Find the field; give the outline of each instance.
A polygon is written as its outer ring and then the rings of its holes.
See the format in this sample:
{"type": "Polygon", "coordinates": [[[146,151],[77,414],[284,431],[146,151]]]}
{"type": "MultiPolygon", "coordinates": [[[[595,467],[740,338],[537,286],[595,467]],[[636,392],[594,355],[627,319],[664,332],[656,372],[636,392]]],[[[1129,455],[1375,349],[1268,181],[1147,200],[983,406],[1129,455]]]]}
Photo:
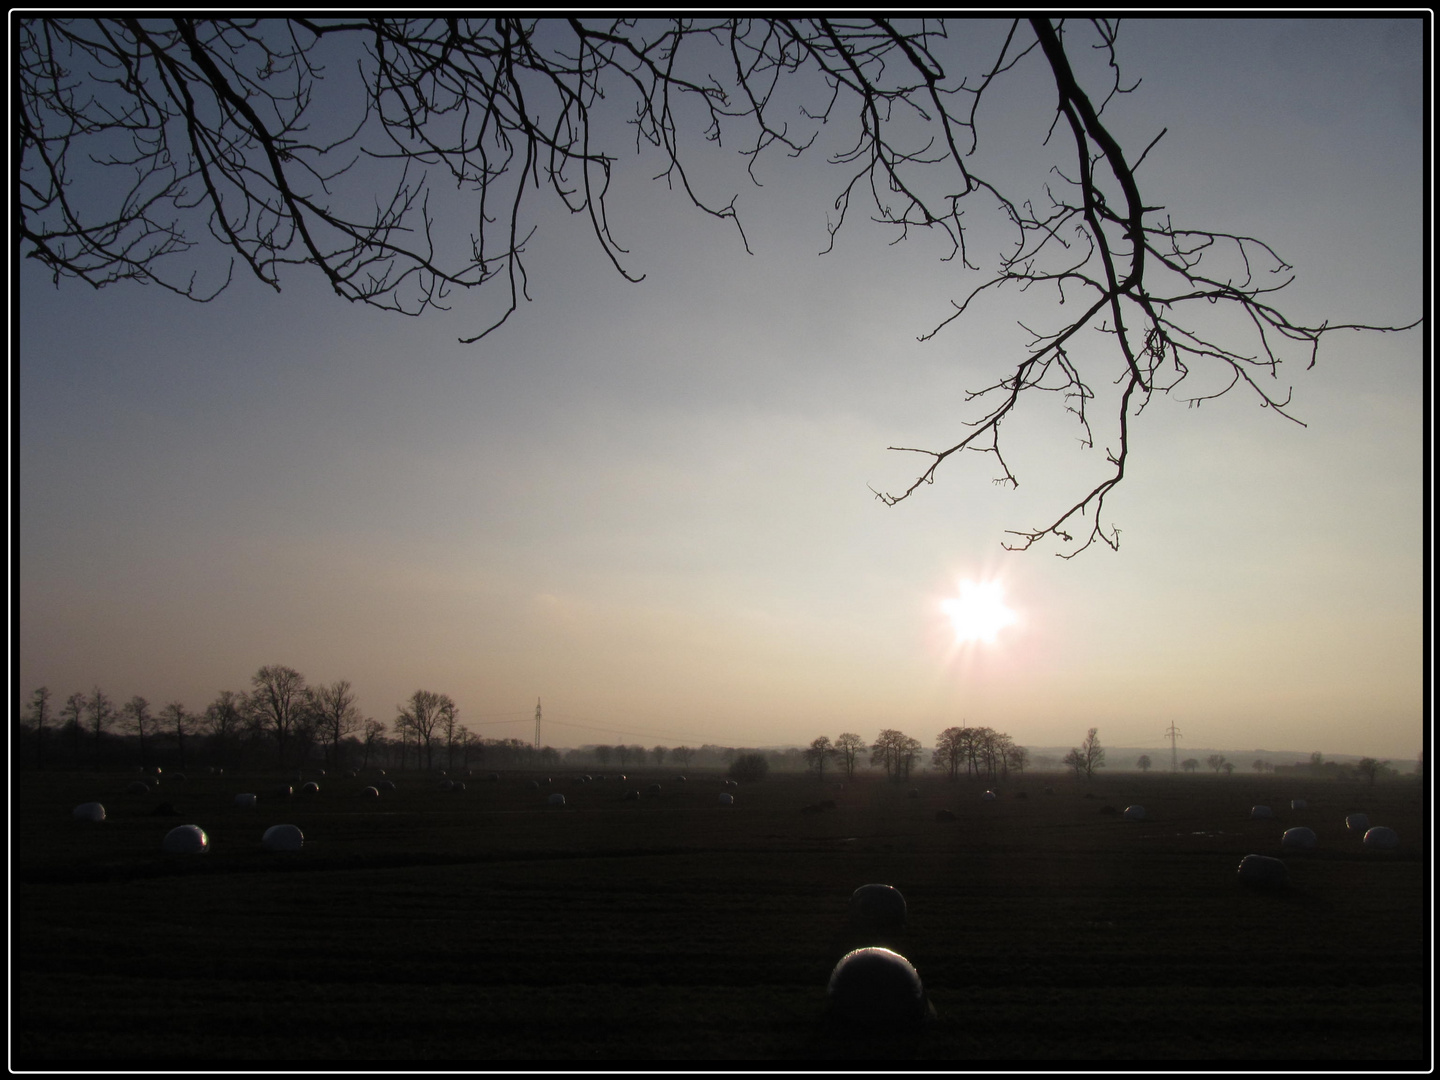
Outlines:
{"type": "Polygon", "coordinates": [[[1432,1049],[1428,836],[1418,782],[1361,787],[1257,778],[1104,776],[1085,786],[1062,776],[1025,776],[983,802],[981,785],[927,776],[901,787],[868,774],[845,786],[784,774],[738,788],[733,807],[719,806],[719,775],[634,774],[583,784],[568,774],[536,793],[523,773],[445,793],[430,774],[393,775],[398,790],[372,801],[357,794],[376,778],[321,778],[318,795],[279,797],[280,776],[216,776],[200,771],[144,796],[124,795],[131,774],[22,774],[12,785],[11,1067],[53,1069],[101,1066],[496,1068],[517,1060],[601,1068],[615,1062],[896,1060],[944,1068],[1081,1063],[1361,1063],[1390,1068],[1428,1068],[1432,1049]],[[915,964],[937,1015],[914,1030],[827,1021],[827,978],[846,951],[864,945],[890,946],[915,964]],[[1280,855],[1281,831],[1302,823],[1320,836],[1314,853],[1284,853],[1293,886],[1275,894],[1240,887],[1235,868],[1246,853],[1280,855]],[[909,904],[904,926],[867,933],[849,922],[851,891],[871,881],[898,886],[909,904]],[[1343,826],[1351,809],[1399,832],[1397,851],[1367,851],[1343,826]],[[161,837],[178,823],[201,824],[213,844],[206,856],[162,856],[161,837]],[[268,853],[259,844],[265,827],[284,821],[304,830],[302,852],[268,853]],[[103,824],[74,821],[72,807],[96,799],[108,809],[103,824]],[[660,782],[660,795],[624,802],[623,791],[660,782]],[[1250,820],[1252,803],[1275,807],[1277,821],[1250,820]],[[1102,811],[1145,805],[1142,823],[1102,811]],[[234,806],[236,792],[258,793],[256,808],[234,806]],[[546,791],[564,792],[566,808],[546,808],[546,791]],[[159,803],[171,802],[179,817],[156,816],[159,803]],[[823,798],[836,808],[801,812],[823,798]]]}

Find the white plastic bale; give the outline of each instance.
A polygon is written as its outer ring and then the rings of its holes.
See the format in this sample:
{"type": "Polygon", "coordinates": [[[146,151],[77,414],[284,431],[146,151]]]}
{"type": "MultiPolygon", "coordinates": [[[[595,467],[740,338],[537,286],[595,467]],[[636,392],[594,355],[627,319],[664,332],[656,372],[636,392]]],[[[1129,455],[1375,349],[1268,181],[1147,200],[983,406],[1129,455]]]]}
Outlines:
{"type": "Polygon", "coordinates": [[[1362,841],[1364,846],[1375,849],[1388,850],[1393,849],[1398,846],[1399,842],[1398,836],[1393,829],[1383,826],[1374,826],[1367,830],[1362,841]]]}
{"type": "Polygon", "coordinates": [[[290,824],[281,824],[269,827],[262,836],[262,845],[268,851],[300,851],[303,845],[303,834],[299,828],[290,824]]]}
{"type": "Polygon", "coordinates": [[[1269,806],[1261,805],[1256,805],[1251,807],[1250,817],[1253,819],[1273,819],[1275,815],[1273,811],[1269,806]]]}
{"type": "Polygon", "coordinates": [[[992,790],[987,789],[982,796],[982,800],[987,801],[993,801],[997,799],[996,793],[992,790]]]}
{"type": "Polygon", "coordinates": [[[237,794],[234,798],[234,803],[237,807],[246,808],[252,808],[256,806],[257,798],[255,794],[251,793],[237,794]]]}
{"type": "Polygon", "coordinates": [[[287,798],[293,796],[293,788],[289,785],[280,785],[276,790],[276,795],[283,798],[287,798]]]}
{"type": "Polygon", "coordinates": [[[191,824],[178,826],[168,832],[162,842],[162,851],[167,854],[188,855],[206,854],[210,846],[208,835],[199,826],[191,824]]]}
{"type": "Polygon", "coordinates": [[[566,805],[565,796],[561,793],[557,792],[549,795],[547,799],[547,805],[554,807],[562,807],[566,805]]]}
{"type": "Polygon", "coordinates": [[[360,793],[363,798],[378,798],[379,794],[379,790],[373,786],[366,786],[360,793]]]}
{"type": "Polygon", "coordinates": [[[462,792],[466,790],[466,784],[462,781],[454,781],[451,785],[451,791],[462,792]]]}
{"type": "Polygon", "coordinates": [[[1282,836],[1282,848],[1297,849],[1303,850],[1316,848],[1318,840],[1313,830],[1303,826],[1287,829],[1282,836]]]}
{"type": "Polygon", "coordinates": [[[1289,807],[1293,810],[1303,810],[1308,808],[1308,802],[1304,799],[1292,799],[1289,807]]]}
{"type": "Polygon", "coordinates": [[[1362,813],[1354,813],[1347,815],[1345,820],[1347,829],[1350,833],[1362,835],[1370,828],[1367,814],[1362,813]]]}
{"type": "Polygon", "coordinates": [[[850,914],[853,922],[871,926],[903,924],[907,915],[907,905],[902,893],[895,887],[885,884],[872,883],[857,888],[852,894],[850,902],[850,914]]]}
{"type": "Polygon", "coordinates": [[[1122,815],[1127,819],[1136,821],[1145,820],[1147,816],[1147,810],[1141,805],[1133,804],[1126,807],[1122,815]]]}
{"type": "Polygon", "coordinates": [[[727,792],[721,792],[718,797],[719,805],[726,806],[731,806],[734,802],[734,796],[727,792]]]}
{"type": "Polygon", "coordinates": [[[92,822],[103,822],[105,818],[105,810],[102,804],[98,802],[89,802],[75,807],[73,817],[77,820],[92,822]]]}
{"type": "Polygon", "coordinates": [[[313,781],[305,783],[301,789],[303,794],[315,794],[319,792],[319,784],[313,781]]]}
{"type": "Polygon", "coordinates": [[[1283,861],[1273,857],[1251,854],[1243,858],[1238,869],[1238,878],[1241,883],[1250,887],[1275,889],[1287,886],[1289,881],[1288,869],[1283,861]]]}
{"type": "Polygon", "coordinates": [[[133,795],[149,795],[151,790],[149,786],[142,781],[133,781],[126,788],[127,793],[133,795]]]}
{"type": "Polygon", "coordinates": [[[917,971],[902,955],[881,947],[855,949],[844,956],[833,969],[827,989],[832,1013],[836,1019],[859,1024],[914,1023],[924,1019],[927,1010],[923,985],[917,971]]]}
{"type": "Polygon", "coordinates": [[[397,789],[393,781],[387,780],[381,780],[377,786],[382,791],[393,791],[397,789]]]}

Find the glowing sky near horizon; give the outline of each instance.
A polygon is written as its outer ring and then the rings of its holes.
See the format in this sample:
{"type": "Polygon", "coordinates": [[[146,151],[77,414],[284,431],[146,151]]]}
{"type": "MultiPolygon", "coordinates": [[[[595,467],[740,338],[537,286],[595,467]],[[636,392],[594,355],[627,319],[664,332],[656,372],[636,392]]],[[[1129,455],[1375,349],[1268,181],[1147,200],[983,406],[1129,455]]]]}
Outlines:
{"type": "MultiPolygon", "coordinates": [[[[1082,451],[1058,400],[1008,421],[1019,489],[997,487],[985,455],[948,462],[906,502],[888,508],[871,495],[913,481],[916,462],[885,447],[945,444],[974,414],[963,399],[1010,360],[1017,313],[1005,298],[927,342],[919,342],[973,283],[922,237],[894,246],[856,214],[822,257],[836,172],[775,157],[758,188],[734,186],[754,254],[634,161],[618,168],[610,223],[644,282],[624,283],[575,222],[548,214],[527,250],[531,302],[476,346],[456,342],[486,323],[500,297],[455,297],[452,309],[412,320],[343,304],[311,272],[289,274],[280,295],[244,279],[207,306],[127,283],[98,292],[21,267],[13,311],[18,490],[14,701],[44,683],[60,701],[77,690],[203,708],[222,688],[243,689],[260,665],[286,663],[314,682],[352,681],[365,714],[387,721],[418,686],[450,695],[478,736],[530,738],[538,696],[550,743],[805,745],[818,735],[896,727],[926,743],[954,723],[991,725],[1027,745],[1077,745],[1092,725],[1106,744],[1168,748],[1163,731],[1177,723],[1190,747],[1289,749],[1413,761],[1424,733],[1424,341],[1422,333],[1328,336],[1312,371],[1297,356],[1281,370],[1303,428],[1235,394],[1193,409],[1159,396],[1133,423],[1132,461],[1106,512],[1122,533],[1119,553],[1098,547],[1073,560],[1001,550],[1007,530],[1039,526],[1103,468],[1105,444],[1082,451]],[[965,582],[1000,582],[1018,623],[973,628],[962,651],[943,607],[965,582]]],[[[1263,237],[1297,269],[1280,302],[1299,319],[1407,323],[1423,311],[1424,175],[1420,20],[1210,20],[1122,22],[1120,63],[1142,86],[1106,110],[1132,144],[1166,127],[1140,178],[1178,220],[1263,237]]]]}

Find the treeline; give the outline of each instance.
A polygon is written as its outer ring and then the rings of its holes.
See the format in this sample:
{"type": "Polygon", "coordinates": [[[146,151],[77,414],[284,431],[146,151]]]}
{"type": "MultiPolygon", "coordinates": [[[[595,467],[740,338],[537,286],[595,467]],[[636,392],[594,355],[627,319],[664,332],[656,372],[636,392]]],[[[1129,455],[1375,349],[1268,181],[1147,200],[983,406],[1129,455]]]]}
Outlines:
{"type": "MultiPolygon", "coordinates": [[[[931,758],[931,766],[944,769],[952,780],[958,779],[962,768],[966,776],[991,780],[1007,778],[1011,771],[1022,772],[1029,763],[1029,750],[1016,744],[1011,736],[988,727],[955,726],[939,733],[931,758]]],[[[898,781],[908,779],[914,766],[922,759],[925,749],[920,741],[896,729],[883,729],[868,747],[858,734],[844,732],[832,742],[828,736],[817,737],[802,753],[809,768],[822,778],[827,764],[833,763],[852,778],[860,755],[869,750],[869,765],[884,768],[888,778],[898,781]]]]}
{"type": "Polygon", "coordinates": [[[74,693],[58,704],[47,687],[39,687],[17,714],[19,761],[41,768],[77,768],[129,764],[183,768],[204,765],[227,768],[485,768],[547,767],[561,763],[561,752],[553,747],[537,748],[518,739],[482,739],[462,722],[456,703],[447,694],[417,689],[387,722],[364,715],[349,681],[311,685],[296,669],[272,664],[256,671],[247,690],[223,690],[199,711],[174,700],[158,708],[139,695],[117,704],[97,685],[90,694],[74,693]]]}

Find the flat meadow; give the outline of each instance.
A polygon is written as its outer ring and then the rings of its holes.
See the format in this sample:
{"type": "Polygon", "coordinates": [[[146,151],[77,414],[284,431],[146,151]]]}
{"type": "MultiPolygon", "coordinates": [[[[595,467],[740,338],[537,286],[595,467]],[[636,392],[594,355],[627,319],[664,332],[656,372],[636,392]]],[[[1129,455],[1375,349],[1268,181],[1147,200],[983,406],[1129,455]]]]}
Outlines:
{"type": "Polygon", "coordinates": [[[1099,775],[1087,784],[1053,773],[1013,777],[985,801],[985,784],[926,774],[899,786],[867,771],[851,782],[779,773],[733,790],[734,806],[720,806],[721,775],[649,769],[582,782],[575,774],[508,772],[444,792],[435,773],[391,774],[396,790],[364,798],[376,775],[316,777],[318,793],[279,795],[294,774],[166,775],[150,795],[126,794],[135,773],[20,773],[11,788],[11,1068],[243,1067],[487,1069],[523,1061],[605,1069],[612,1062],[900,1061],[958,1070],[996,1064],[1297,1062],[1428,1068],[1432,1054],[1431,907],[1426,809],[1417,780],[1362,785],[1256,776],[1099,775]],[[918,1027],[833,1023],[826,1018],[828,977],[848,950],[872,944],[897,950],[918,969],[936,1016],[918,1027]],[[909,906],[904,925],[868,930],[850,922],[850,894],[867,882],[897,886],[909,906]],[[1235,869],[1249,853],[1284,857],[1292,884],[1279,892],[1241,887],[1235,869]],[[161,838],[180,823],[200,824],[212,842],[205,856],[162,855],[161,838]],[[1370,851],[1344,825],[1353,810],[1400,834],[1397,850],[1370,851]],[[277,823],[296,824],[306,837],[300,852],[266,852],[261,833],[277,823]],[[1281,833],[1293,824],[1310,826],[1320,839],[1313,852],[1281,852],[1281,833]],[[93,799],[107,808],[103,824],[74,820],[72,808],[93,799]],[[1114,812],[1138,802],[1149,812],[1141,822],[1114,812]],[[1274,807],[1275,820],[1251,820],[1255,803],[1274,807]],[[656,783],[660,794],[623,798],[656,783]]]}

